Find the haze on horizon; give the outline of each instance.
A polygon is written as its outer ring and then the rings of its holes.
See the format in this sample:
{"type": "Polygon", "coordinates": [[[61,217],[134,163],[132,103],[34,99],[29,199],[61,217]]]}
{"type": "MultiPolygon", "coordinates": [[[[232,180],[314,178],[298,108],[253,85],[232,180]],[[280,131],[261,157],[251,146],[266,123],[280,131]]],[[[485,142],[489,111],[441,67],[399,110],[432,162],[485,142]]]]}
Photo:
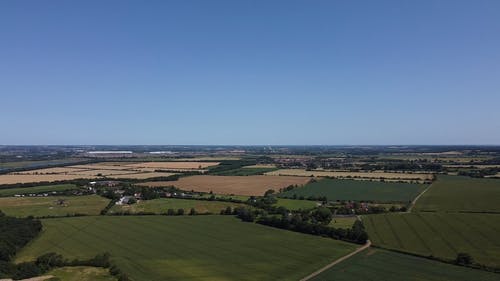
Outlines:
{"type": "Polygon", "coordinates": [[[466,1],[367,1],[117,1],[0,1],[0,144],[291,144],[357,145],[372,144],[500,144],[500,0],[466,1]]]}

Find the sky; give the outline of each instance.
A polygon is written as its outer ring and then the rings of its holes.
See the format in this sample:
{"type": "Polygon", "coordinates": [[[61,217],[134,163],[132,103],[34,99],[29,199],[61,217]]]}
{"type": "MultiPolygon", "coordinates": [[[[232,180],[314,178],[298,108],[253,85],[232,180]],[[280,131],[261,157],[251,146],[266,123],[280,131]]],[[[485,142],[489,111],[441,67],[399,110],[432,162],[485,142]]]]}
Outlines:
{"type": "Polygon", "coordinates": [[[0,0],[0,144],[196,144],[287,145],[480,144],[500,145],[500,1],[418,0],[367,1],[220,0],[130,1],[121,0],[49,1],[0,0]]]}

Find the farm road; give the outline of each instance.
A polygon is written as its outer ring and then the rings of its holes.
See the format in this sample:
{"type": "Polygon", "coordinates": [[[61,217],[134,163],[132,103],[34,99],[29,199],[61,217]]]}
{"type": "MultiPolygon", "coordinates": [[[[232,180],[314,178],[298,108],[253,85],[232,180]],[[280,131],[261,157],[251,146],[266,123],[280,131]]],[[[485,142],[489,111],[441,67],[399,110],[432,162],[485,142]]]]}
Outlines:
{"type": "Polygon", "coordinates": [[[315,272],[301,279],[300,281],[305,281],[309,280],[323,272],[335,265],[347,259],[364,250],[370,247],[371,246],[371,242],[372,241],[368,240],[367,241],[363,246],[348,254],[336,260],[322,268],[315,272]]]}
{"type": "Polygon", "coordinates": [[[432,184],[430,184],[427,188],[416,197],[414,199],[411,203],[409,208],[408,208],[407,212],[411,212],[417,201],[420,197],[432,187],[432,184]]]}

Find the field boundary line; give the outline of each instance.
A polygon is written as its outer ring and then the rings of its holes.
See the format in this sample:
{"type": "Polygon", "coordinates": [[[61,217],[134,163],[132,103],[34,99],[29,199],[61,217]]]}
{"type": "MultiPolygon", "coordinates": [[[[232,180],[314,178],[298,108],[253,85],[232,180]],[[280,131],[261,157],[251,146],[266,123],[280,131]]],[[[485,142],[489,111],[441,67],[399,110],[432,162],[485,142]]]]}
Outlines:
{"type": "Polygon", "coordinates": [[[415,197],[411,203],[409,208],[408,208],[407,212],[411,212],[416,204],[417,200],[425,193],[431,188],[434,183],[434,182],[432,183],[416,197],[415,197]]]}
{"type": "Polygon", "coordinates": [[[348,254],[334,261],[320,269],[305,277],[299,280],[301,281],[305,281],[309,280],[313,278],[332,267],[337,264],[357,254],[358,253],[363,251],[371,246],[371,242],[372,241],[368,240],[367,241],[363,246],[348,254]]]}

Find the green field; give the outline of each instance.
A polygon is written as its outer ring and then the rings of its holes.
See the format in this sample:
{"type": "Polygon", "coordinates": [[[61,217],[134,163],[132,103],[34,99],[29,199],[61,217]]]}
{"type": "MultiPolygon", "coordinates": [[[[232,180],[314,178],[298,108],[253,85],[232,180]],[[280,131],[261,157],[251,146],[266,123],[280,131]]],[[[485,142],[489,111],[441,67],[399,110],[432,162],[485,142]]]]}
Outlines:
{"type": "Polygon", "coordinates": [[[386,248],[399,250],[424,256],[433,256],[450,260],[454,260],[459,252],[469,253],[477,263],[500,268],[500,215],[495,214],[425,213],[421,213],[387,214],[363,216],[363,222],[368,232],[370,239],[374,245],[386,248]]]}
{"type": "Polygon", "coordinates": [[[51,160],[29,161],[18,161],[4,162],[0,162],[0,171],[4,169],[26,168],[35,169],[41,167],[53,166],[64,165],[83,161],[80,159],[57,159],[55,160],[51,160]]]}
{"type": "Polygon", "coordinates": [[[329,226],[336,228],[340,228],[349,229],[353,226],[354,223],[357,219],[357,217],[334,217],[330,223],[329,226]]]}
{"type": "Polygon", "coordinates": [[[348,281],[361,280],[384,281],[390,280],[407,281],[469,281],[474,280],[489,281],[500,280],[500,274],[492,273],[448,264],[430,260],[383,250],[373,248],[364,251],[345,261],[333,267],[312,279],[315,281],[348,281]]]}
{"type": "Polygon", "coordinates": [[[16,262],[30,260],[44,253],[55,251],[70,259],[75,258],[85,259],[106,251],[110,253],[113,261],[135,281],[172,280],[297,280],[354,250],[356,245],[335,240],[268,227],[252,223],[246,223],[230,216],[94,216],[43,220],[44,229],[41,235],[20,251],[16,262]]]}
{"type": "Polygon", "coordinates": [[[61,216],[79,214],[94,215],[98,215],[103,208],[108,204],[110,200],[96,195],[90,195],[86,196],[66,196],[32,197],[10,197],[0,198],[0,210],[6,214],[11,216],[20,217],[33,216],[37,217],[50,216],[61,216]],[[58,202],[58,200],[63,200],[63,202],[58,202]]]}
{"type": "Polygon", "coordinates": [[[183,199],[172,198],[159,198],[161,199],[147,200],[142,200],[135,204],[129,205],[116,205],[111,208],[109,212],[111,214],[117,212],[121,212],[128,211],[132,213],[143,212],[150,212],[158,214],[166,213],[168,209],[173,209],[176,211],[179,209],[184,209],[187,215],[191,208],[193,208],[199,213],[207,213],[218,214],[229,206],[233,208],[240,206],[244,206],[244,204],[227,202],[199,200],[183,199]]]}
{"type": "Polygon", "coordinates": [[[250,197],[251,196],[239,195],[232,195],[214,194],[205,193],[197,196],[195,197],[198,198],[210,198],[213,196],[217,199],[232,199],[239,200],[243,202],[246,202],[250,197]]]}
{"type": "Polygon", "coordinates": [[[47,193],[55,191],[64,191],[76,189],[76,186],[73,184],[61,184],[57,185],[48,185],[29,187],[22,188],[18,188],[0,189],[0,197],[11,196],[13,196],[17,194],[30,194],[43,193],[47,193]]]}
{"type": "Polygon", "coordinates": [[[317,202],[308,200],[298,200],[282,198],[277,198],[277,202],[273,205],[279,207],[281,206],[286,208],[289,210],[297,210],[301,209],[304,210],[308,209],[312,209],[318,206],[317,202]]]}
{"type": "Polygon", "coordinates": [[[398,183],[394,183],[374,181],[344,180],[334,179],[322,179],[306,185],[280,194],[280,197],[292,198],[295,194],[298,197],[302,196],[306,198],[310,196],[315,197],[319,197],[326,196],[330,201],[341,200],[371,201],[386,202],[406,202],[410,201],[420,193],[427,186],[420,184],[398,183]]]}
{"type": "Polygon", "coordinates": [[[414,210],[421,211],[441,211],[454,212],[458,211],[469,212],[500,212],[500,179],[494,179],[472,178],[469,177],[440,175],[427,192],[424,193],[415,206],[414,210]]]}
{"type": "Polygon", "coordinates": [[[53,276],[53,279],[49,279],[49,281],[109,281],[116,281],[117,279],[110,274],[108,269],[102,268],[91,267],[83,266],[76,266],[74,267],[64,267],[55,269],[50,271],[45,274],[46,276],[51,275],[53,276]]]}
{"type": "Polygon", "coordinates": [[[225,176],[243,176],[258,175],[262,175],[268,172],[279,170],[276,168],[247,168],[244,167],[236,169],[222,172],[217,172],[216,175],[225,176]]]}

